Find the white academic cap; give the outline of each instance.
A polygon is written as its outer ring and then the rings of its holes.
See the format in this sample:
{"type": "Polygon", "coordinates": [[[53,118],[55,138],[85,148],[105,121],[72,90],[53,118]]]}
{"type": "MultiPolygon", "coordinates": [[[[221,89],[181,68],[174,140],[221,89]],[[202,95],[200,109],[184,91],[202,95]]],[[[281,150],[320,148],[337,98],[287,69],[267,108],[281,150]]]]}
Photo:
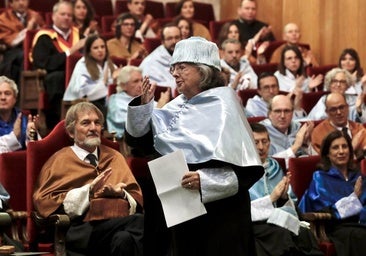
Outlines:
{"type": "Polygon", "coordinates": [[[203,64],[213,67],[221,71],[219,52],[218,48],[216,44],[205,39],[201,37],[192,37],[179,41],[176,45],[173,54],[172,59],[170,64],[173,65],[177,63],[188,62],[188,63],[203,64]]]}

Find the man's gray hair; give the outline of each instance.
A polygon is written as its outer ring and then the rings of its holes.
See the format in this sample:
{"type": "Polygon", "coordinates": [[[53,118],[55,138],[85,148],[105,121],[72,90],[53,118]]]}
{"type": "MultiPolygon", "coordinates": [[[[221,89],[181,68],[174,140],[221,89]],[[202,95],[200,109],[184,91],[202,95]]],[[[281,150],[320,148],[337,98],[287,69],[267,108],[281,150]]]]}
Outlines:
{"type": "Polygon", "coordinates": [[[18,96],[18,92],[19,92],[18,88],[15,82],[11,79],[5,76],[0,76],[0,84],[5,83],[9,84],[16,98],[18,96]]]}

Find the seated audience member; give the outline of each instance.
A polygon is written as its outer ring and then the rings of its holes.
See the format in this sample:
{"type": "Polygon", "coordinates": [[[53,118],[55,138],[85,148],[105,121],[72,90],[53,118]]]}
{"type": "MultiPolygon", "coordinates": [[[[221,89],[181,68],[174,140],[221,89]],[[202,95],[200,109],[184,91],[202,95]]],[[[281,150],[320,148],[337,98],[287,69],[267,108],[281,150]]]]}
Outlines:
{"type": "Polygon", "coordinates": [[[107,41],[107,45],[110,56],[113,56],[130,60],[135,59],[140,59],[146,57],[147,53],[146,49],[143,46],[140,42],[135,39],[136,24],[137,22],[135,18],[132,14],[128,13],[124,13],[119,16],[116,21],[116,27],[115,38],[111,39],[107,41]]]}
{"type": "Polygon", "coordinates": [[[198,22],[193,20],[194,15],[195,11],[194,2],[191,0],[180,0],[176,5],[176,12],[178,16],[181,16],[191,21],[192,22],[193,30],[193,36],[199,36],[211,41],[211,35],[207,27],[206,27],[202,24],[198,22]]]}
{"type": "Polygon", "coordinates": [[[348,94],[356,94],[360,95],[364,92],[364,88],[363,88],[366,82],[366,76],[361,66],[360,59],[358,54],[356,50],[351,48],[347,48],[342,51],[342,52],[339,58],[338,65],[339,68],[347,70],[354,78],[355,79],[355,83],[354,85],[349,87],[345,93],[348,94]]]}
{"type": "Polygon", "coordinates": [[[71,107],[66,114],[65,123],[65,128],[70,137],[75,141],[74,145],[63,148],[50,157],[43,167],[36,183],[33,198],[35,208],[41,216],[46,217],[54,213],[65,213],[71,218],[71,224],[66,236],[66,249],[69,255],[128,255],[142,255],[143,217],[142,212],[142,193],[123,156],[117,151],[101,144],[101,132],[104,121],[103,115],[95,105],[87,102],[81,102],[71,107]]]}
{"type": "Polygon", "coordinates": [[[51,129],[59,122],[61,114],[61,105],[62,99],[65,89],[65,79],[66,57],[78,51],[84,47],[85,39],[79,39],[79,32],[77,28],[73,26],[72,18],[73,12],[72,4],[67,1],[60,1],[55,4],[53,8],[52,18],[53,22],[52,28],[46,29],[42,29],[35,35],[32,55],[34,69],[45,69],[47,72],[44,83],[45,88],[47,95],[47,99],[48,107],[45,111],[46,123],[48,129],[51,129]]]}
{"type": "MultiPolygon", "coordinates": [[[[258,80],[258,85],[257,91],[258,95],[256,95],[252,98],[248,99],[245,109],[247,117],[263,116],[267,116],[268,112],[268,107],[273,97],[279,94],[279,87],[277,78],[272,74],[274,73],[264,72],[259,75],[258,80]]],[[[297,90],[298,93],[290,93],[286,95],[291,99],[294,95],[294,111],[293,118],[296,119],[305,117],[306,115],[305,111],[300,107],[302,92],[297,90]]]]}
{"type": "Polygon", "coordinates": [[[246,46],[246,51],[251,53],[251,63],[256,63],[260,64],[265,63],[265,59],[262,55],[265,50],[268,46],[270,41],[275,41],[275,37],[271,31],[271,26],[263,22],[256,19],[257,8],[257,4],[255,0],[242,0],[240,5],[238,8],[238,19],[233,22],[238,26],[242,39],[242,44],[246,46]]]}
{"type": "Polygon", "coordinates": [[[136,28],[135,37],[139,39],[143,42],[145,37],[146,38],[156,38],[159,30],[159,25],[158,23],[150,13],[145,14],[146,6],[146,1],[144,0],[128,0],[127,3],[127,7],[129,11],[129,13],[133,15],[135,18],[137,22],[136,24],[136,28]]]}
{"type": "Polygon", "coordinates": [[[251,202],[251,213],[256,246],[257,256],[274,255],[324,255],[319,249],[316,241],[310,230],[301,226],[294,203],[298,202],[296,196],[291,189],[289,172],[285,175],[280,165],[275,159],[268,157],[268,153],[270,145],[270,139],[266,128],[262,124],[254,123],[251,126],[256,147],[265,172],[261,179],[252,186],[249,191],[251,202]],[[283,223],[284,220],[291,220],[291,224],[288,228],[283,223]]]}
{"type": "Polygon", "coordinates": [[[304,194],[298,206],[302,212],[326,212],[332,214],[332,219],[326,227],[326,233],[335,246],[336,255],[351,255],[353,256],[364,255],[366,248],[366,230],[365,226],[366,220],[365,210],[366,200],[366,186],[365,181],[358,170],[354,168],[353,161],[353,151],[352,144],[348,136],[337,130],[330,133],[323,140],[320,153],[321,157],[321,167],[313,174],[313,178],[308,189],[304,194]]]}
{"type": "Polygon", "coordinates": [[[231,22],[227,22],[224,24],[222,26],[219,33],[218,37],[217,42],[216,42],[219,48],[220,50],[222,45],[222,44],[225,40],[230,39],[235,39],[242,43],[243,45],[243,41],[240,34],[238,26],[232,21],[231,22]]]}
{"type": "Polygon", "coordinates": [[[283,30],[283,40],[287,42],[286,43],[277,48],[273,53],[270,62],[275,63],[279,63],[281,58],[281,55],[282,51],[286,45],[290,45],[297,46],[301,52],[305,67],[306,66],[319,66],[319,64],[315,57],[311,51],[311,50],[301,46],[300,40],[301,36],[300,30],[297,24],[293,23],[289,23],[287,24],[286,24],[283,30]]]}
{"type": "Polygon", "coordinates": [[[101,29],[98,27],[98,23],[95,19],[95,11],[90,1],[88,0],[72,0],[71,2],[73,5],[73,18],[74,26],[78,28],[79,30],[79,34],[80,38],[84,37],[92,33],[98,32],[101,29]]]}
{"type": "Polygon", "coordinates": [[[301,123],[293,119],[294,106],[290,98],[284,95],[275,95],[272,99],[268,107],[268,118],[261,121],[260,123],[266,127],[270,136],[271,144],[269,154],[270,156],[284,158],[287,160],[291,158],[305,155],[309,155],[309,150],[308,146],[310,142],[310,137],[314,126],[313,122],[306,122],[301,127],[301,123]]]}
{"type": "MultiPolygon", "coordinates": [[[[116,132],[116,138],[121,139],[124,133],[127,116],[127,108],[130,101],[134,98],[142,94],[142,85],[147,79],[143,79],[142,72],[140,68],[133,66],[124,66],[119,72],[117,79],[117,93],[110,96],[108,104],[107,125],[109,133],[116,132]]],[[[166,92],[162,93],[156,107],[160,108],[167,103],[170,99],[171,94],[169,88],[166,92]]]]}
{"type": "Polygon", "coordinates": [[[233,21],[224,24],[220,30],[217,42],[219,48],[221,49],[223,42],[227,39],[235,39],[240,41],[242,45],[242,48],[246,48],[242,57],[243,58],[247,58],[251,64],[260,64],[265,63],[265,58],[263,55],[264,51],[268,45],[262,44],[257,50],[255,46],[259,40],[260,36],[265,29],[261,29],[251,40],[245,43],[239,31],[238,25],[233,21]],[[252,55],[256,52],[256,56],[252,55]],[[256,51],[253,50],[256,49],[256,51]]]}
{"type": "Polygon", "coordinates": [[[0,64],[0,73],[5,76],[13,80],[18,84],[20,83],[20,75],[23,68],[23,43],[27,30],[37,29],[45,25],[43,18],[35,11],[28,8],[29,4],[29,0],[9,0],[9,8],[3,11],[0,15],[0,41],[6,45],[6,49],[4,53],[3,60],[0,64]]]}
{"type": "Polygon", "coordinates": [[[313,149],[320,155],[320,148],[322,140],[332,131],[337,130],[343,131],[349,136],[352,141],[353,149],[357,158],[363,157],[363,149],[366,148],[366,130],[362,124],[349,120],[349,114],[350,110],[348,105],[346,101],[346,96],[338,92],[334,92],[329,94],[325,96],[325,111],[327,115],[327,119],[326,119],[315,127],[312,133],[311,137],[311,141],[313,149]]]}
{"type": "Polygon", "coordinates": [[[193,36],[193,27],[192,22],[188,19],[185,18],[181,16],[177,16],[173,21],[174,24],[180,29],[181,33],[182,39],[186,39],[192,36],[193,36]]]}
{"type": "Polygon", "coordinates": [[[63,98],[64,101],[71,101],[87,97],[86,98],[100,109],[105,116],[107,114],[106,107],[106,98],[108,94],[108,86],[114,82],[118,74],[118,71],[112,61],[110,60],[105,40],[100,35],[95,34],[90,36],[86,40],[84,50],[84,56],[76,64],[69,83],[63,98]]]}
{"type": "Polygon", "coordinates": [[[0,154],[8,152],[17,151],[15,150],[25,149],[27,140],[31,139],[31,134],[32,130],[36,132],[37,131],[36,122],[38,117],[32,117],[32,115],[24,116],[19,109],[15,107],[16,102],[18,93],[18,88],[14,81],[4,76],[0,76],[0,145],[0,154]]]}
{"type": "Polygon", "coordinates": [[[275,75],[278,79],[281,91],[291,92],[296,89],[301,89],[304,93],[314,89],[321,84],[324,76],[320,74],[316,76],[310,77],[307,76],[304,64],[304,60],[300,51],[297,46],[290,45],[286,45],[283,49],[281,53],[281,57],[278,69],[275,73],[275,75]]]}
{"type": "Polygon", "coordinates": [[[163,43],[159,46],[145,58],[139,66],[143,72],[143,76],[148,76],[151,82],[153,82],[160,86],[165,86],[171,88],[172,93],[175,91],[176,85],[174,77],[170,73],[170,64],[176,43],[181,40],[181,34],[180,30],[176,25],[172,23],[168,23],[162,28],[161,33],[161,41],[163,43]]]}
{"type": "MultiPolygon", "coordinates": [[[[365,105],[362,100],[362,95],[358,96],[356,95],[346,94],[347,89],[354,84],[354,79],[350,73],[344,69],[334,68],[326,74],[324,82],[324,86],[325,90],[331,92],[329,93],[337,92],[345,95],[346,101],[350,109],[348,119],[354,121],[358,121],[365,122],[366,115],[365,110],[365,105]]],[[[327,118],[326,108],[325,104],[325,100],[326,96],[324,94],[312,109],[308,115],[308,119],[313,120],[319,120],[327,118]]]]}
{"type": "Polygon", "coordinates": [[[238,40],[234,39],[228,39],[223,42],[222,47],[222,57],[220,61],[221,67],[226,68],[230,71],[230,79],[229,86],[236,90],[252,89],[257,88],[257,76],[249,62],[246,58],[241,58],[242,54],[242,49],[241,44],[238,40]]]}
{"type": "Polygon", "coordinates": [[[275,37],[271,31],[271,27],[267,24],[256,19],[257,8],[257,4],[255,0],[242,0],[240,5],[238,8],[238,19],[234,21],[237,25],[244,41],[242,43],[246,44],[250,39],[253,39],[256,34],[263,28],[265,28],[258,41],[260,43],[266,41],[274,41],[275,37]]]}

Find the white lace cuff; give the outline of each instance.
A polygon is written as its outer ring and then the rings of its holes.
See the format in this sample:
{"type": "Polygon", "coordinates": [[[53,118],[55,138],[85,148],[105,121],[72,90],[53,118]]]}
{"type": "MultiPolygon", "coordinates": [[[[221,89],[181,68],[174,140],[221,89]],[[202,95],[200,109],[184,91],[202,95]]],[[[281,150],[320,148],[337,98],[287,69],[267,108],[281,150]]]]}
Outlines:
{"type": "Polygon", "coordinates": [[[126,129],[129,134],[134,137],[141,137],[146,134],[147,134],[150,129],[150,124],[151,116],[154,106],[154,100],[152,100],[148,103],[143,105],[135,106],[128,106],[126,125],[126,129]]]}
{"type": "Polygon", "coordinates": [[[360,201],[354,192],[352,194],[347,197],[342,198],[335,203],[335,206],[339,214],[341,219],[356,215],[362,210],[362,205],[360,201]]]}
{"type": "Polygon", "coordinates": [[[251,201],[251,215],[252,221],[259,221],[268,219],[271,214],[275,208],[274,207],[271,200],[269,195],[264,197],[256,199],[251,201]]]}
{"type": "Polygon", "coordinates": [[[89,196],[90,184],[87,184],[82,187],[73,189],[71,190],[67,193],[63,203],[65,212],[71,218],[78,217],[76,216],[81,216],[86,210],[89,206],[89,196]]]}
{"type": "Polygon", "coordinates": [[[229,197],[236,194],[238,191],[238,180],[236,175],[234,171],[229,167],[223,168],[207,168],[196,171],[200,174],[201,193],[202,195],[202,202],[206,203],[210,202],[229,197]]]}

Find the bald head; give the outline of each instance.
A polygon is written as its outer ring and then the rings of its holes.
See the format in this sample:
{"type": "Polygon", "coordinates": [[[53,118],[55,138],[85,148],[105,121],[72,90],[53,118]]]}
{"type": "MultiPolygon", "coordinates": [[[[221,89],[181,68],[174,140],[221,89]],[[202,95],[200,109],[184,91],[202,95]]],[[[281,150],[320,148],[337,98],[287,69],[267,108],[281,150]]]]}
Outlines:
{"type": "Polygon", "coordinates": [[[326,112],[328,116],[328,118],[332,123],[334,125],[338,127],[342,127],[347,125],[349,112],[349,108],[345,97],[344,94],[338,93],[339,92],[335,92],[327,95],[325,101],[326,112]]]}
{"type": "Polygon", "coordinates": [[[298,44],[300,40],[301,37],[300,30],[297,24],[293,23],[289,23],[284,26],[283,35],[283,39],[289,43],[292,44],[298,44]]]}

